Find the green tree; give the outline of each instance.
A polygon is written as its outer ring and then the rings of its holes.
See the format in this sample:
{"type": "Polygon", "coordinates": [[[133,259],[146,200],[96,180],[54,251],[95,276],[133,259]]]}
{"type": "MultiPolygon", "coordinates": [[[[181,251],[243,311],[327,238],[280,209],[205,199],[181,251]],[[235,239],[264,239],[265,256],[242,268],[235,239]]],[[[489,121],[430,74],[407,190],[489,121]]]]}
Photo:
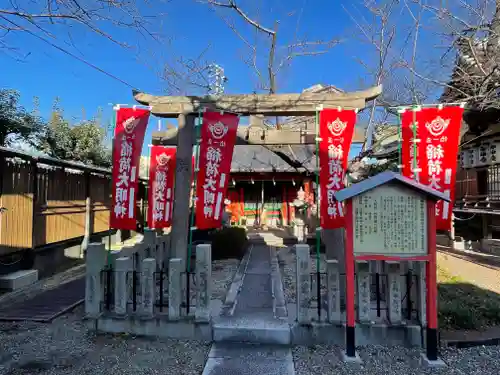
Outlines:
{"type": "Polygon", "coordinates": [[[20,141],[26,142],[33,146],[38,146],[40,139],[43,135],[45,129],[45,125],[41,118],[34,113],[27,112],[24,107],[19,104],[20,95],[18,91],[7,89],[0,89],[0,146],[10,146],[13,142],[20,141]]]}
{"type": "Polygon", "coordinates": [[[101,127],[100,112],[96,118],[89,120],[85,120],[73,125],[64,117],[63,111],[59,104],[59,99],[56,97],[43,144],[43,151],[53,157],[85,163],[103,167],[107,167],[111,166],[111,152],[105,143],[106,137],[105,129],[101,127]]]}

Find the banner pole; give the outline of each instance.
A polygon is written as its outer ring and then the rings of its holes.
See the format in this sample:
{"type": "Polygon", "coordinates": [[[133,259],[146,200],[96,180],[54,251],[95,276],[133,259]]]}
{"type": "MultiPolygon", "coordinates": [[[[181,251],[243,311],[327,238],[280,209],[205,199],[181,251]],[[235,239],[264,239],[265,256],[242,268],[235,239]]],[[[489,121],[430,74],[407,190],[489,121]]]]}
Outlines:
{"type": "MultiPolygon", "coordinates": [[[[317,289],[318,307],[317,305],[318,321],[321,317],[321,288],[320,281],[321,277],[320,272],[320,247],[321,233],[317,227],[316,232],[316,269],[317,285],[317,289]]],[[[315,140],[316,146],[316,165],[317,169],[316,176],[316,183],[317,217],[320,218],[319,211],[319,204],[318,206],[319,198],[319,141],[319,112],[316,108],[315,121],[315,140]]]]}
{"type": "Polygon", "coordinates": [[[113,107],[114,114],[113,117],[113,125],[111,136],[111,162],[112,160],[109,188],[110,199],[109,212],[109,217],[108,240],[107,262],[108,268],[111,264],[111,239],[112,233],[111,222],[113,202],[112,203],[113,195],[112,193],[113,189],[113,163],[114,151],[115,133],[117,117],[117,110],[121,107],[118,105],[113,107]]]}
{"type": "Polygon", "coordinates": [[[413,162],[413,171],[414,177],[417,182],[419,182],[419,178],[417,174],[418,163],[417,162],[417,131],[416,112],[419,106],[414,106],[413,109],[413,122],[412,126],[413,130],[413,155],[414,153],[413,162]]]}
{"type": "Polygon", "coordinates": [[[397,117],[398,121],[398,172],[402,174],[404,166],[402,164],[402,124],[401,113],[399,109],[398,111],[397,117]]]}
{"type": "Polygon", "coordinates": [[[150,177],[151,155],[151,148],[148,144],[147,170],[147,182],[145,185],[145,193],[144,191],[145,196],[144,198],[142,210],[143,210],[143,226],[144,228],[155,229],[153,228],[149,228],[148,223],[149,204],[151,204],[151,202],[149,202],[149,187],[151,182],[150,181],[151,175],[150,177]],[[146,202],[147,204],[147,209],[146,206],[146,202]]]}
{"type": "Polygon", "coordinates": [[[187,299],[186,310],[187,315],[189,315],[190,307],[190,277],[191,265],[192,247],[194,226],[195,216],[195,203],[197,199],[197,178],[199,162],[199,150],[200,146],[198,142],[199,137],[202,124],[202,120],[201,109],[198,113],[198,124],[195,124],[195,162],[194,169],[192,186],[193,190],[192,199],[192,206],[191,210],[189,231],[188,248],[186,263],[187,282],[186,295],[187,299]]]}

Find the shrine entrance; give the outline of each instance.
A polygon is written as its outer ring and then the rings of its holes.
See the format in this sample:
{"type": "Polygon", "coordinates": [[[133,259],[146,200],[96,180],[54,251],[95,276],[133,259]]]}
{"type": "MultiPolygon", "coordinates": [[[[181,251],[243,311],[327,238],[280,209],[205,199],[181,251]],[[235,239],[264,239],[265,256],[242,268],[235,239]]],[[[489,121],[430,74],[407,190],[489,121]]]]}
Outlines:
{"type": "MultiPolygon", "coordinates": [[[[190,231],[196,229],[190,221],[191,194],[190,187],[193,176],[193,148],[198,142],[195,120],[203,117],[204,113],[225,112],[250,117],[250,126],[238,126],[233,160],[238,147],[255,145],[262,146],[287,162],[287,173],[296,173],[295,177],[282,179],[277,171],[273,170],[266,176],[256,176],[263,171],[250,168],[245,171],[247,178],[237,180],[231,171],[229,190],[227,196],[235,222],[244,217],[246,226],[260,225],[278,226],[289,225],[296,211],[307,205],[296,206],[297,194],[301,187],[302,203],[313,203],[312,180],[318,181],[318,129],[269,127],[254,120],[256,116],[268,116],[276,118],[306,116],[317,120],[319,111],[330,108],[352,110],[365,108],[366,102],[374,99],[381,94],[381,86],[351,93],[337,92],[304,92],[300,94],[282,94],[224,95],[219,97],[171,96],[155,96],[134,91],[135,101],[149,107],[153,115],[164,118],[177,118],[179,127],[160,132],[153,132],[153,145],[177,146],[173,214],[169,256],[185,266],[191,257],[190,231]],[[283,151],[288,146],[302,146],[315,145],[316,162],[312,170],[308,170],[283,151]]],[[[213,340],[218,341],[244,341],[279,344],[290,344],[292,336],[278,263],[276,249],[265,244],[260,243],[252,245],[241,261],[246,263],[240,266],[242,274],[235,278],[228,290],[222,310],[213,323],[213,340]]],[[[320,316],[323,305],[321,297],[321,270],[318,266],[312,275],[308,265],[297,278],[295,287],[298,292],[307,289],[307,293],[317,292],[317,308],[320,316]],[[317,280],[315,292],[311,284],[312,279],[317,280]]],[[[343,251],[343,229],[323,230],[325,238],[333,238],[328,256],[341,262],[343,251]]],[[[309,246],[304,243],[297,246],[297,260],[302,266],[311,263],[309,246]],[[300,257],[306,255],[310,262],[306,262],[300,257]]],[[[201,265],[211,257],[210,245],[199,245],[196,250],[201,265]]],[[[302,323],[309,320],[301,316],[304,303],[297,302],[297,316],[293,320],[302,323]]],[[[188,295],[185,303],[189,304],[190,269],[186,268],[184,285],[188,295]]],[[[210,272],[198,269],[198,258],[195,265],[200,278],[210,272]]],[[[316,235],[316,242],[320,242],[320,231],[311,228],[316,235]]],[[[320,262],[319,246],[316,246],[316,260],[320,262]]],[[[203,311],[211,315],[206,303],[203,311]]],[[[203,301],[210,300],[210,296],[203,295],[203,301]]],[[[301,219],[303,229],[305,219],[301,219]]]]}

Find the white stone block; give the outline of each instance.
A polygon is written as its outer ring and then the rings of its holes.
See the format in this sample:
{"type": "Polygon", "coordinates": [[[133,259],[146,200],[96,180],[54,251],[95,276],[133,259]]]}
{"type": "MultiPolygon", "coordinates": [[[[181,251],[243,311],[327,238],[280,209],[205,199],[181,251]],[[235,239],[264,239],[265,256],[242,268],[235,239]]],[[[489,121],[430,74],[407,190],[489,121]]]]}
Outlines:
{"type": "Polygon", "coordinates": [[[426,280],[426,262],[418,262],[417,267],[418,282],[417,283],[418,287],[417,294],[417,298],[418,304],[417,306],[420,324],[425,328],[427,324],[426,308],[427,304],[427,300],[426,293],[427,295],[426,280]]]}
{"type": "Polygon", "coordinates": [[[330,323],[334,323],[339,322],[341,318],[340,303],[340,277],[338,261],[330,259],[327,262],[327,318],[330,323]]]}
{"type": "Polygon", "coordinates": [[[369,262],[365,261],[357,261],[357,293],[356,293],[358,304],[358,320],[361,322],[371,322],[371,296],[370,271],[369,262]]]}
{"type": "Polygon", "coordinates": [[[106,252],[104,243],[92,243],[88,245],[86,256],[86,279],[85,302],[85,311],[88,317],[97,317],[101,311],[101,305],[103,294],[103,290],[101,282],[101,273],[105,265],[107,252],[106,252]]]}
{"type": "Polygon", "coordinates": [[[34,283],[38,281],[38,270],[32,269],[30,270],[22,270],[0,276],[0,289],[12,291],[25,287],[34,283]]]}
{"type": "MultiPolygon", "coordinates": [[[[402,296],[401,289],[401,276],[400,278],[401,270],[400,263],[396,261],[387,261],[386,264],[387,268],[388,282],[387,288],[388,288],[387,294],[388,298],[388,319],[391,324],[400,324],[402,321],[402,311],[401,300],[402,296]]],[[[407,298],[411,298],[408,295],[407,298]]]]}
{"type": "Polygon", "coordinates": [[[296,254],[296,268],[297,278],[296,276],[297,284],[296,288],[297,298],[297,319],[299,323],[308,324],[312,321],[309,312],[311,296],[310,284],[311,262],[309,245],[303,244],[295,244],[296,254]]]}
{"type": "Polygon", "coordinates": [[[181,301],[182,297],[181,292],[181,275],[183,267],[182,266],[182,258],[174,258],[169,260],[169,269],[168,276],[169,280],[168,287],[168,316],[170,320],[176,320],[180,318],[181,301]]]}
{"type": "Polygon", "coordinates": [[[128,277],[132,277],[131,273],[132,269],[132,260],[127,257],[121,257],[116,260],[114,271],[115,284],[114,287],[115,288],[114,295],[115,300],[114,303],[114,312],[119,315],[123,315],[127,313],[128,291],[129,291],[128,282],[128,277]]]}
{"type": "Polygon", "coordinates": [[[207,244],[202,244],[196,246],[196,308],[195,317],[197,321],[209,322],[211,317],[210,314],[211,288],[211,266],[212,262],[211,245],[207,244]]]}
{"type": "Polygon", "coordinates": [[[152,258],[148,258],[143,260],[142,264],[141,285],[141,315],[152,315],[154,310],[155,298],[155,283],[154,274],[156,270],[156,260],[152,258]]]}

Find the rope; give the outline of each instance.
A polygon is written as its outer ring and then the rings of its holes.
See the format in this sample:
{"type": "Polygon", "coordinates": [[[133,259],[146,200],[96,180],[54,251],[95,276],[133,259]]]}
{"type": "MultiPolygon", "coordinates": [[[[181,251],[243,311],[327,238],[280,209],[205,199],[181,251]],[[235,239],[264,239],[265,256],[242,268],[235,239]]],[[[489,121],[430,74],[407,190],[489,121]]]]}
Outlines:
{"type": "Polygon", "coordinates": [[[187,270],[189,273],[191,269],[190,265],[192,251],[193,239],[194,224],[195,218],[195,204],[197,197],[196,193],[197,187],[197,168],[199,164],[199,147],[198,140],[200,135],[202,124],[202,114],[203,110],[200,109],[198,112],[198,123],[195,127],[195,138],[196,142],[195,146],[196,148],[195,153],[195,157],[193,189],[193,201],[191,214],[190,221],[189,236],[188,247],[187,266],[187,270]]]}
{"type": "Polygon", "coordinates": [[[467,221],[473,219],[477,214],[478,213],[473,213],[471,217],[467,218],[458,218],[455,214],[454,219],[454,220],[461,221],[467,221]]]}

